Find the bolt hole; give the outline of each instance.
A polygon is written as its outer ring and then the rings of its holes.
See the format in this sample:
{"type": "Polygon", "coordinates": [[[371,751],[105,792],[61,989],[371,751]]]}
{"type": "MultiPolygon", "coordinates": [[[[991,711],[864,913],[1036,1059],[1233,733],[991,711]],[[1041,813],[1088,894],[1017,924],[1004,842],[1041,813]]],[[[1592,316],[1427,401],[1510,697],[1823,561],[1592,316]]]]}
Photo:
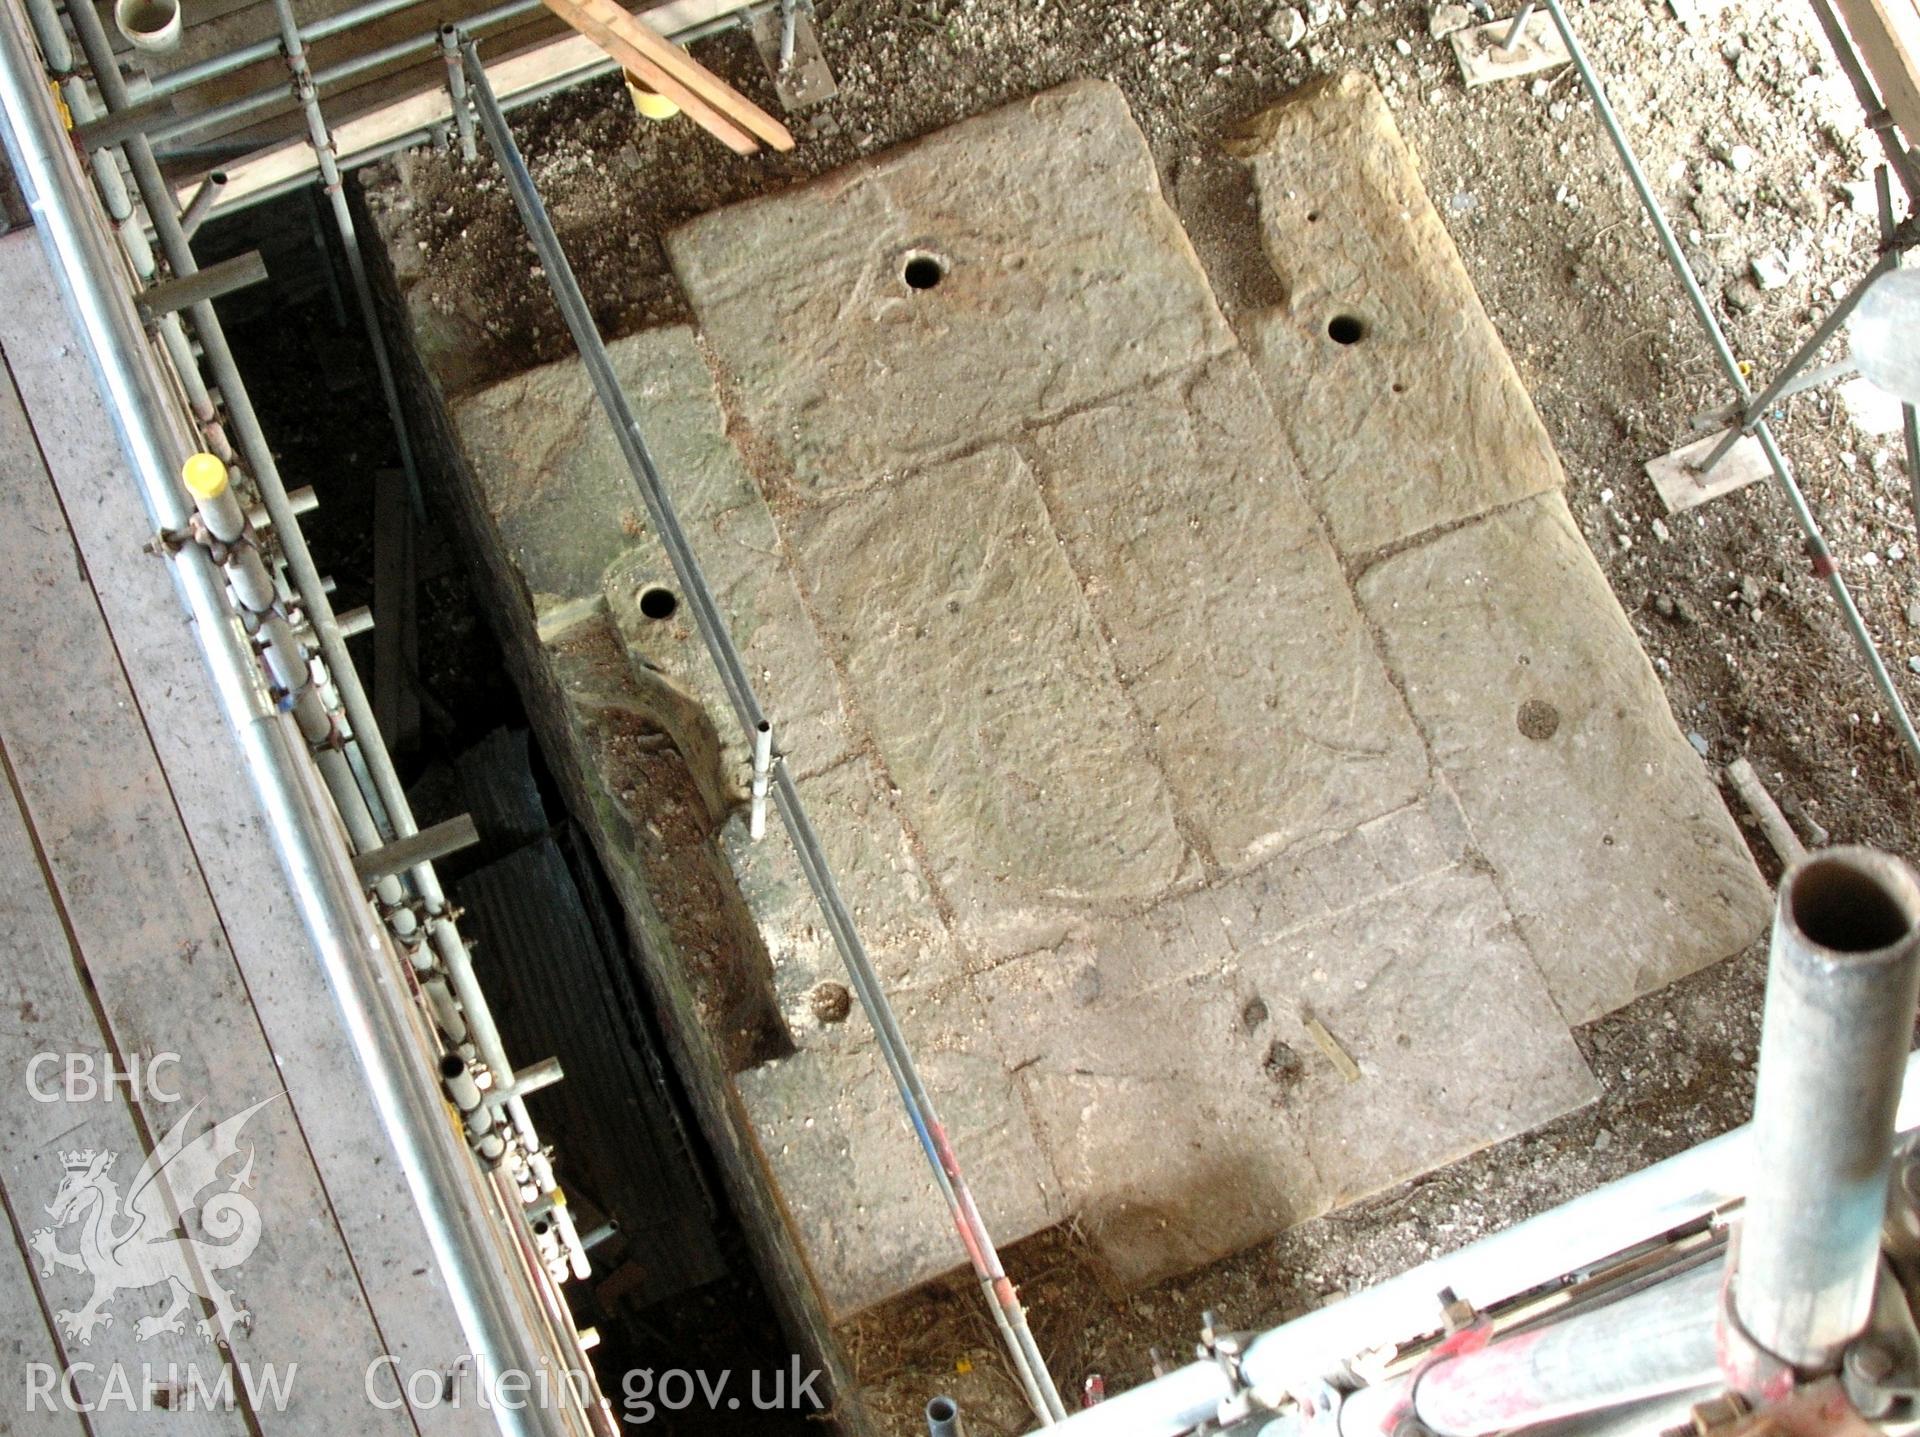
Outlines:
{"type": "Polygon", "coordinates": [[[1316,210],[1311,210],[1306,213],[1306,218],[1309,223],[1317,223],[1321,217],[1320,212],[1316,210]]]}
{"type": "Polygon", "coordinates": [[[1391,386],[1391,392],[1396,395],[1402,395],[1406,393],[1407,386],[1403,383],[1399,382],[1394,382],[1391,386]]]}
{"type": "Polygon", "coordinates": [[[850,1016],[852,1005],[851,993],[845,985],[830,981],[821,984],[812,991],[809,1001],[812,1012],[817,1021],[830,1025],[845,1021],[850,1016]]]}
{"type": "Polygon", "coordinates": [[[1529,699],[1520,705],[1517,715],[1517,727],[1522,735],[1534,741],[1544,741],[1553,737],[1562,722],[1560,712],[1553,704],[1539,699],[1529,699]]]}
{"type": "Polygon", "coordinates": [[[909,288],[919,291],[931,290],[940,284],[946,273],[945,265],[936,257],[924,254],[909,256],[902,270],[903,280],[909,288]]]}
{"type": "Polygon", "coordinates": [[[1352,315],[1343,314],[1334,316],[1327,325],[1328,336],[1338,344],[1349,346],[1359,343],[1367,334],[1367,327],[1361,319],[1352,315]]]}
{"type": "Polygon", "coordinates": [[[671,590],[658,586],[651,586],[641,591],[638,602],[641,614],[649,620],[662,621],[671,617],[676,613],[679,601],[671,590]]]}

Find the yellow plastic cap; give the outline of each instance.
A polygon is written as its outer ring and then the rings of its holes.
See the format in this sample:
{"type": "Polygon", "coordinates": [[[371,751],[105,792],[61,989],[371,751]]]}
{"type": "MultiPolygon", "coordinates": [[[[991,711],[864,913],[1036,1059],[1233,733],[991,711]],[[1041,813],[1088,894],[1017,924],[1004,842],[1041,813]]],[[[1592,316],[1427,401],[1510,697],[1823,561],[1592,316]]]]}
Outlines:
{"type": "Polygon", "coordinates": [[[681,112],[677,103],[645,87],[629,73],[627,77],[627,89],[636,110],[642,117],[656,121],[671,119],[681,112]]]}
{"type": "Polygon", "coordinates": [[[198,499],[211,500],[226,492],[229,485],[228,469],[223,461],[211,453],[201,452],[193,455],[183,464],[182,477],[190,492],[198,499]]]}

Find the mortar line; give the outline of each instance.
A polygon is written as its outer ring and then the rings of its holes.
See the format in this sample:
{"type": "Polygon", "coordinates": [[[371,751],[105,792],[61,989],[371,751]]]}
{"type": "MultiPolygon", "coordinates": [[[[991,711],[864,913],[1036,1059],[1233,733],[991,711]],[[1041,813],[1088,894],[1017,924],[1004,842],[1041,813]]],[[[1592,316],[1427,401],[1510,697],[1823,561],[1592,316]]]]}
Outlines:
{"type": "MultiPolygon", "coordinates": [[[[710,369],[729,440],[766,503],[780,556],[829,667],[854,741],[845,761],[866,758],[889,792],[881,796],[897,822],[926,885],[929,901],[958,961],[958,979],[979,1011],[985,1012],[977,980],[998,965],[985,963],[959,930],[954,905],[932,865],[926,843],[899,798],[902,792],[874,737],[872,726],[853,697],[854,688],[844,660],[822,622],[811,590],[795,561],[785,525],[768,489],[784,480],[791,488],[791,469],[778,447],[756,443],[758,435],[739,407],[735,379],[705,335],[695,330],[696,347],[710,369]],[[785,474],[765,472],[772,465],[783,465],[785,474]]],[[[1072,1215],[1069,1189],[1030,1086],[1011,1068],[989,1021],[994,1059],[1028,1123],[1029,1135],[1049,1183],[1056,1225],[1072,1215]]]]}
{"type": "MultiPolygon", "coordinates": [[[[1333,539],[1331,525],[1302,466],[1290,433],[1280,422],[1263,366],[1254,360],[1255,351],[1247,342],[1235,313],[1227,312],[1228,325],[1241,340],[1257,388],[1267,401],[1274,437],[1292,460],[1297,483],[1320,536],[1335,557],[1350,600],[1379,665],[1421,743],[1427,762],[1427,795],[1440,790],[1458,813],[1476,866],[1489,878],[1549,1000],[1553,998],[1543,959],[1529,925],[1519,922],[1513,895],[1504,875],[1488,856],[1479,833],[1437,755],[1432,735],[1411,701],[1404,677],[1392,662],[1383,630],[1363,601],[1358,586],[1367,571],[1390,558],[1538,498],[1541,494],[1530,494],[1451,523],[1433,527],[1393,545],[1383,546],[1350,561],[1333,539]]],[[[1567,1020],[1555,1001],[1554,1010],[1564,1025],[1567,1020]]],[[[1563,493],[1558,485],[1544,492],[1563,493]]]]}

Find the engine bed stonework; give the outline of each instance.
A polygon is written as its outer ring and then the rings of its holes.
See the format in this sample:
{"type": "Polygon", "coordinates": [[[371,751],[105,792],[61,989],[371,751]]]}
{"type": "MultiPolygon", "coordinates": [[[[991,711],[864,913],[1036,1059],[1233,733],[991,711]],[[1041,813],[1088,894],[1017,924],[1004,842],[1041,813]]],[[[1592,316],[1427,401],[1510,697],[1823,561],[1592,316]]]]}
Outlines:
{"type": "MultiPolygon", "coordinates": [[[[1765,927],[1767,891],[1563,502],[1554,451],[1371,84],[1349,77],[1303,90],[1242,136],[1282,305],[1229,326],[1116,87],[1072,83],[803,187],[706,215],[667,240],[696,323],[623,337],[611,350],[997,1239],[1005,1243],[1074,1215],[1122,1283],[1189,1268],[1584,1104],[1595,1089],[1569,1030],[1746,945],[1765,927]]],[[[578,362],[565,361],[447,401],[450,486],[495,583],[500,625],[547,746],[628,907],[699,1104],[738,1191],[829,1319],[841,1318],[960,1264],[960,1248],[783,833],[746,838],[747,752],[578,362]]],[[[425,315],[415,319],[428,379],[457,372],[425,315]]]]}

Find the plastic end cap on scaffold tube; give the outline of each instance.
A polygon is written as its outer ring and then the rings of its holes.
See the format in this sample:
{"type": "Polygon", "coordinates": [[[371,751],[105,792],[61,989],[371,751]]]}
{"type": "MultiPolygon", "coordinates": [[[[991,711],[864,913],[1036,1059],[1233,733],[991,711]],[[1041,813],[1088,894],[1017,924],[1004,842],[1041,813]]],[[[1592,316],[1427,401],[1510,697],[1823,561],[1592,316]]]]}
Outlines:
{"type": "Polygon", "coordinates": [[[628,93],[637,113],[648,120],[661,121],[671,119],[680,113],[680,106],[674,101],[652,90],[633,76],[630,71],[625,76],[628,93]]]}
{"type": "Polygon", "coordinates": [[[225,493],[229,486],[229,474],[226,464],[213,453],[200,452],[188,457],[182,468],[182,477],[187,487],[194,497],[201,500],[212,500],[225,493]]]}

